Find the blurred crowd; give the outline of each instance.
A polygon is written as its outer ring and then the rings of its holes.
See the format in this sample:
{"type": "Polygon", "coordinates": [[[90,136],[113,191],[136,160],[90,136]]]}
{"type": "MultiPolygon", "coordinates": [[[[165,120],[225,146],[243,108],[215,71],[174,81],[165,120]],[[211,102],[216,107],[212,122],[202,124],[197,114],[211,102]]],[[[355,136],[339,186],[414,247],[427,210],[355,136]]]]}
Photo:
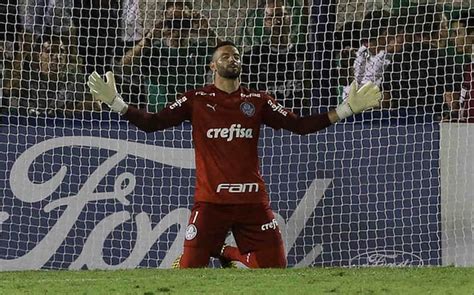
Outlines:
{"type": "MultiPolygon", "coordinates": [[[[115,73],[119,91],[125,101],[140,108],[146,108],[150,111],[159,111],[181,94],[191,89],[200,87],[212,80],[208,66],[211,57],[210,52],[221,39],[201,11],[194,8],[192,2],[182,1],[157,2],[152,20],[140,17],[140,0],[107,1],[51,0],[8,0],[7,4],[0,4],[0,24],[2,28],[0,51],[2,57],[1,68],[1,104],[3,112],[28,116],[72,116],[76,113],[102,110],[102,106],[95,100],[85,87],[86,77],[95,70],[101,74],[111,70],[115,73]]],[[[256,9],[262,12],[263,30],[262,42],[248,47],[243,56],[245,66],[242,78],[246,85],[270,92],[297,113],[310,113],[311,84],[304,85],[304,78],[311,78],[311,57],[307,56],[309,48],[305,45],[296,44],[291,32],[292,20],[291,9],[281,0],[269,0],[258,3],[256,9]]]]}
{"type": "MultiPolygon", "coordinates": [[[[112,1],[108,0],[87,1],[75,0],[6,0],[6,4],[0,4],[0,40],[1,112],[29,116],[71,116],[83,112],[101,111],[102,107],[87,90],[85,85],[86,77],[95,70],[101,74],[110,70],[114,71],[123,99],[130,104],[153,111],[159,111],[181,94],[191,89],[200,87],[212,80],[208,65],[210,61],[210,50],[222,39],[236,39],[231,36],[219,36],[208,18],[189,1],[168,1],[156,6],[152,17],[139,15],[141,0],[112,1]]],[[[347,22],[339,31],[333,33],[333,60],[337,62],[326,78],[314,74],[314,57],[315,45],[294,32],[294,10],[287,0],[262,0],[255,9],[261,12],[262,35],[260,41],[245,47],[242,59],[242,83],[246,86],[268,92],[286,107],[301,115],[306,115],[314,111],[315,102],[312,93],[315,78],[337,79],[337,96],[340,103],[347,96],[348,86],[354,79],[360,84],[371,81],[379,85],[384,93],[382,108],[388,110],[409,109],[420,114],[428,114],[438,121],[474,121],[474,85],[472,61],[474,36],[474,25],[470,11],[460,11],[457,16],[434,4],[412,6],[389,11],[369,11],[362,21],[347,22]]]]}
{"type": "Polygon", "coordinates": [[[474,84],[471,67],[474,41],[474,23],[472,12],[468,10],[453,12],[448,12],[441,6],[434,4],[425,4],[391,11],[373,11],[365,15],[363,21],[347,22],[337,36],[340,46],[336,59],[340,62],[335,67],[339,85],[339,100],[344,99],[347,94],[348,85],[354,79],[360,83],[371,81],[379,85],[383,91],[382,109],[401,111],[410,111],[415,114],[427,115],[436,121],[474,121],[474,105],[471,99],[474,84]]]}

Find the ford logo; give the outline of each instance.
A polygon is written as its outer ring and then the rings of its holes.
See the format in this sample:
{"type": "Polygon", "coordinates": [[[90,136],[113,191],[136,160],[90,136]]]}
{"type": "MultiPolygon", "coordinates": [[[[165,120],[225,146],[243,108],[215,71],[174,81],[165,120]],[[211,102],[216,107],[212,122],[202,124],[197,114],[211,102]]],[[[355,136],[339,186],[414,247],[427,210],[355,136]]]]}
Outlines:
{"type": "Polygon", "coordinates": [[[421,257],[412,253],[402,251],[394,250],[373,250],[356,256],[351,259],[349,263],[350,266],[372,266],[393,267],[416,266],[423,266],[423,261],[421,257]]]}

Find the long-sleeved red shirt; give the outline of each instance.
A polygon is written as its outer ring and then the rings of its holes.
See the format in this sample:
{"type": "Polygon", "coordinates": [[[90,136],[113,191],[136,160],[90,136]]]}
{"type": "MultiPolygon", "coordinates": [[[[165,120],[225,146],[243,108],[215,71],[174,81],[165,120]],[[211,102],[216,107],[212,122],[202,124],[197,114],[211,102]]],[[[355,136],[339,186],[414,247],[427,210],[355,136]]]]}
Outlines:
{"type": "Polygon", "coordinates": [[[268,196],[264,182],[259,171],[259,163],[257,147],[261,123],[276,129],[282,128],[300,134],[312,133],[325,128],[331,124],[327,113],[305,117],[300,117],[285,109],[272,98],[266,94],[241,87],[233,93],[226,93],[213,85],[209,85],[200,89],[194,90],[186,93],[159,113],[148,113],[130,106],[124,117],[139,128],[147,132],[162,130],[179,124],[186,120],[192,121],[192,135],[195,148],[196,174],[195,201],[226,204],[259,203],[268,203],[268,196]]]}

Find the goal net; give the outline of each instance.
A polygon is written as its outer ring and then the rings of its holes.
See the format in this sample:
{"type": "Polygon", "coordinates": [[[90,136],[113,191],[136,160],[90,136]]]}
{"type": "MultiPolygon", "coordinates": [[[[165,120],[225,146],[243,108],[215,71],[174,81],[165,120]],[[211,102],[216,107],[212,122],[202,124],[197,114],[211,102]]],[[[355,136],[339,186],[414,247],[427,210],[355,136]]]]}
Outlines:
{"type": "MultiPolygon", "coordinates": [[[[1,103],[0,147],[0,270],[55,269],[114,269],[144,267],[169,268],[181,252],[194,194],[195,168],[190,123],[160,132],[146,134],[93,99],[85,83],[89,74],[114,71],[120,93],[127,103],[150,112],[160,111],[182,93],[213,82],[209,67],[210,53],[219,40],[232,40],[242,50],[242,84],[272,94],[283,106],[301,116],[328,111],[346,99],[351,81],[377,83],[384,93],[381,108],[350,118],[316,134],[301,136],[263,126],[259,146],[261,170],[284,241],[289,266],[373,266],[474,265],[473,236],[474,213],[470,185],[470,119],[470,58],[473,38],[469,4],[453,1],[260,0],[145,1],[7,0],[0,3],[1,103]]],[[[235,243],[231,234],[227,242],[235,243]]]]}

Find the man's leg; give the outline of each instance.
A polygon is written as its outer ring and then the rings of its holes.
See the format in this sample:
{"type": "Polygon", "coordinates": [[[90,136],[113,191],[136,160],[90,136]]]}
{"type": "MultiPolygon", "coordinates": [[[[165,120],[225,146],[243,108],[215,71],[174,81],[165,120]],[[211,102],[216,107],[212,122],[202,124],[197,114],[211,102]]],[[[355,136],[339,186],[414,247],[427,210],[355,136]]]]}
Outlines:
{"type": "Polygon", "coordinates": [[[283,247],[278,247],[261,250],[252,251],[242,255],[237,247],[228,246],[223,249],[222,256],[227,259],[233,261],[238,261],[250,268],[286,268],[287,264],[285,252],[283,247]]]}
{"type": "Polygon", "coordinates": [[[283,242],[280,231],[270,207],[266,204],[248,204],[241,208],[237,208],[238,222],[234,223],[232,230],[238,247],[224,247],[221,252],[222,257],[230,260],[239,261],[250,268],[286,268],[287,262],[283,242]]]}
{"type": "Polygon", "coordinates": [[[181,257],[180,258],[179,264],[179,268],[202,268],[207,267],[209,263],[210,255],[209,249],[203,248],[184,247],[184,251],[181,257]]]}
{"type": "Polygon", "coordinates": [[[201,202],[194,205],[189,220],[185,235],[184,248],[184,252],[180,259],[179,264],[179,268],[198,268],[207,267],[211,256],[215,257],[219,255],[220,251],[225,239],[227,233],[230,227],[229,215],[225,206],[201,202]]]}

